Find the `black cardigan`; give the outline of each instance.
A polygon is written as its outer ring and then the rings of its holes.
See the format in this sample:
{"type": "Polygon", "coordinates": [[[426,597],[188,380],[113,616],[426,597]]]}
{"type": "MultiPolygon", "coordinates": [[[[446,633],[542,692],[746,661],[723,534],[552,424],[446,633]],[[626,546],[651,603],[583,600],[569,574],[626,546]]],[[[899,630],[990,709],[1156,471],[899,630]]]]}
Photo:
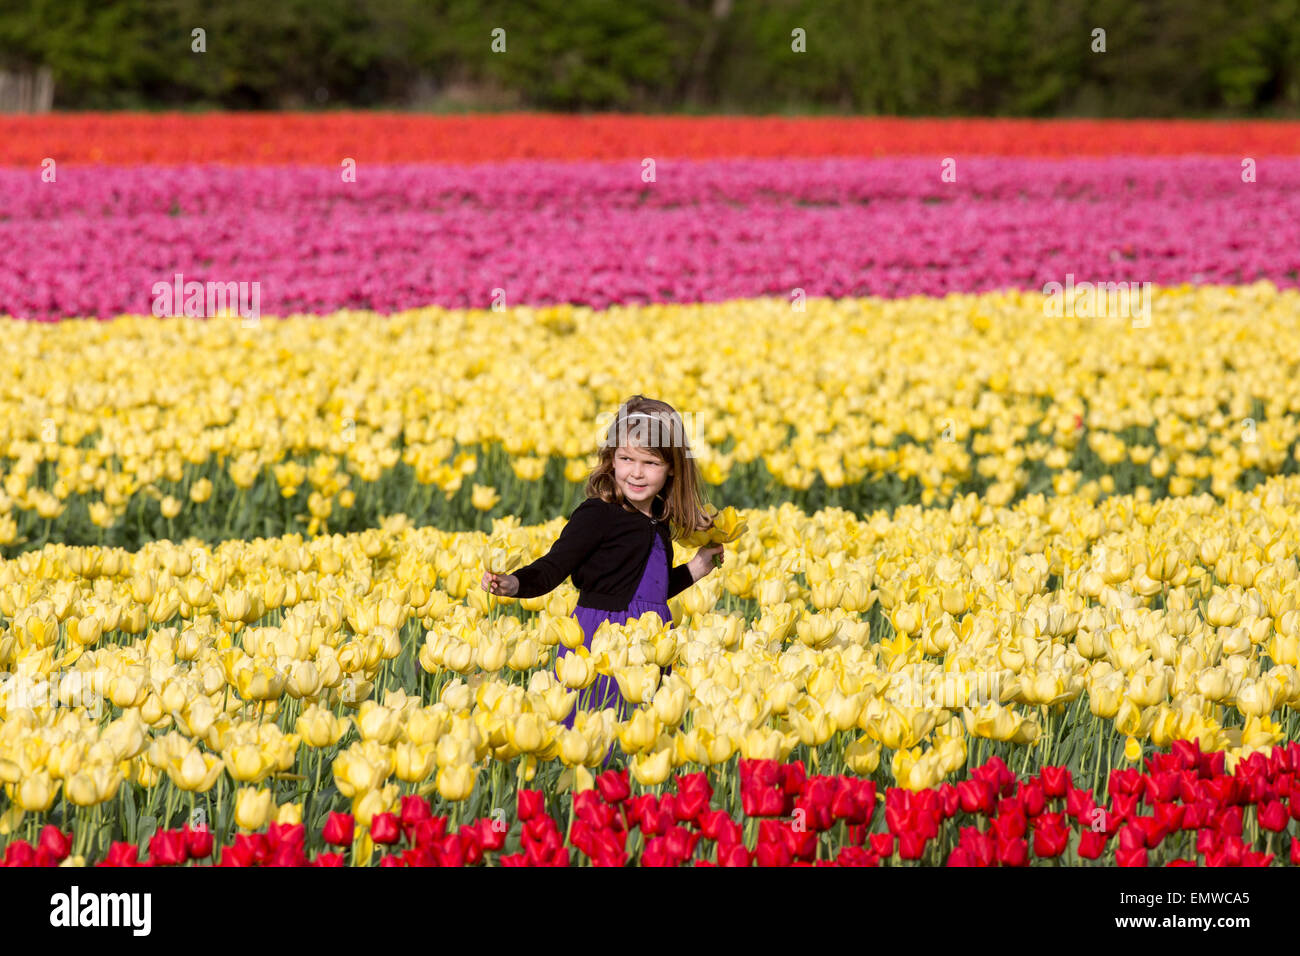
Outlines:
{"type": "Polygon", "coordinates": [[[518,598],[536,597],[548,593],[570,576],[579,591],[579,605],[593,609],[618,612],[627,610],[639,584],[653,546],[654,535],[658,533],[664,542],[669,570],[667,595],[671,598],[695,582],[688,564],[672,566],[672,543],[670,527],[662,518],[662,508],[654,509],[659,517],[652,518],[637,510],[629,510],[616,503],[608,503],[597,497],[589,497],[576,507],[548,554],[514,572],[519,584],[518,598]]]}

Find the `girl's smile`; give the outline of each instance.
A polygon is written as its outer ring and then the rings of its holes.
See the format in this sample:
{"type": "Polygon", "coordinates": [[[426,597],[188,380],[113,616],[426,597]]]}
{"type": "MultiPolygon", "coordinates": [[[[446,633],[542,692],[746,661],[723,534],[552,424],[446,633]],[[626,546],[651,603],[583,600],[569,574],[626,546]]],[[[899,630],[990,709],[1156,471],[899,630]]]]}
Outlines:
{"type": "Polygon", "coordinates": [[[651,514],[650,503],[663,487],[669,474],[668,465],[653,454],[643,449],[632,446],[622,446],[616,450],[614,458],[614,473],[615,483],[626,499],[645,514],[651,514]]]}

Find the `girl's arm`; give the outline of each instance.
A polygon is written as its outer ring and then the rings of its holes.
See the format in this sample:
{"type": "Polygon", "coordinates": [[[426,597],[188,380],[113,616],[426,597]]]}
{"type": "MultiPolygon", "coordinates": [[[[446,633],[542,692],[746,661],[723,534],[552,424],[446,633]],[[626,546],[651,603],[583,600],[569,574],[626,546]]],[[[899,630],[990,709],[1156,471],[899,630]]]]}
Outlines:
{"type": "Polygon", "coordinates": [[[603,536],[604,523],[599,507],[600,499],[588,498],[576,508],[547,554],[512,574],[519,585],[514,597],[521,598],[535,597],[548,593],[562,583],[600,543],[603,536]]]}

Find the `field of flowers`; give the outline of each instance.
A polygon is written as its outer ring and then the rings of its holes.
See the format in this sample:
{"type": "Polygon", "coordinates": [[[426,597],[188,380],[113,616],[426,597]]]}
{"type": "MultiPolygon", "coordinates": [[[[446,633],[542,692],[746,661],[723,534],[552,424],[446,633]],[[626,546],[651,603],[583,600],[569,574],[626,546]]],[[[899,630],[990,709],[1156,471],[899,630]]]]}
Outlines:
{"type": "Polygon", "coordinates": [[[1199,126],[807,121],[778,159],[760,159],[782,121],[720,122],[706,138],[687,120],[448,119],[421,154],[420,120],[344,117],[5,119],[1,267],[0,488],[0,840],[5,865],[912,865],[1276,865],[1300,862],[1300,375],[1300,257],[1294,127],[1243,123],[1212,138],[1199,126]],[[478,586],[486,563],[542,556],[579,500],[605,414],[636,392],[668,398],[685,415],[711,500],[734,508],[741,532],[717,570],[668,602],[674,617],[606,627],[583,649],[571,581],[540,599],[495,598],[478,586]],[[152,287],[177,273],[197,281],[261,281],[265,317],[150,315],[152,287]],[[1147,316],[1052,312],[1043,283],[1149,281],[1147,316]],[[339,179],[337,146],[351,138],[382,144],[352,184],[339,179]],[[629,714],[585,707],[599,675],[617,680],[629,714]],[[1055,160],[1081,129],[1124,156],[1055,160]],[[569,123],[568,155],[532,158],[549,123],[569,123]],[[205,166],[183,165],[214,128],[230,134],[205,166]],[[480,135],[492,122],[521,131],[509,156],[480,135]],[[642,180],[640,137],[665,151],[652,183],[642,180]],[[73,157],[46,183],[37,164],[61,142],[73,157]],[[1259,153],[1259,180],[1243,181],[1238,146],[1259,153]],[[957,155],[957,181],[940,180],[940,158],[957,155]]]}

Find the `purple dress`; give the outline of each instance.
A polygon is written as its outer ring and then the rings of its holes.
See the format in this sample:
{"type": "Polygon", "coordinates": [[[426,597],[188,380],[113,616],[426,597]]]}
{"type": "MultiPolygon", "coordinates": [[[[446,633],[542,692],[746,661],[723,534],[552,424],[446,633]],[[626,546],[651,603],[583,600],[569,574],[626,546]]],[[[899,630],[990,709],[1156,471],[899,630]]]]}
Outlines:
{"type": "MultiPolygon", "coordinates": [[[[672,614],[666,603],[668,584],[668,560],[661,536],[657,532],[640,582],[627,610],[619,612],[597,610],[579,605],[575,607],[573,615],[581,625],[585,636],[584,645],[590,650],[592,640],[599,625],[606,620],[619,625],[654,610],[667,624],[672,624],[672,614]]],[[[619,713],[621,719],[625,719],[626,706],[614,677],[598,676],[594,682],[580,692],[578,703],[563,723],[571,729],[577,709],[598,711],[613,706],[619,713]]],[[[563,657],[570,650],[560,644],[557,655],[563,657]]]]}

